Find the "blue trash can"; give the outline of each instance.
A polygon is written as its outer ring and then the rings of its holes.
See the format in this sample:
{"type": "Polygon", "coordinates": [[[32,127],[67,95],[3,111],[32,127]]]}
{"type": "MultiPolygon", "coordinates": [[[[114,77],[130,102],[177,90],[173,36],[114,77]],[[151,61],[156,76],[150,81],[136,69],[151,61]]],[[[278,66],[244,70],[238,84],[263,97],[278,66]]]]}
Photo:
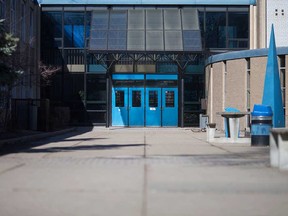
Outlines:
{"type": "Polygon", "coordinates": [[[268,146],[269,144],[269,138],[270,130],[272,127],[272,118],[273,114],[272,109],[270,106],[263,105],[259,105],[255,104],[254,107],[253,111],[251,114],[251,145],[254,146],[268,146]]]}

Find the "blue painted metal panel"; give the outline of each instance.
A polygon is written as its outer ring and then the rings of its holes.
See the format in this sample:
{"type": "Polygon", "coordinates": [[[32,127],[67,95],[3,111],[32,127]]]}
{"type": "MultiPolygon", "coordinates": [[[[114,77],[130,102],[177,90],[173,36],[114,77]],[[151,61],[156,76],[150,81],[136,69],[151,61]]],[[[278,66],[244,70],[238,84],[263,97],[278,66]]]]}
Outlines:
{"type": "Polygon", "coordinates": [[[160,127],[161,125],[161,88],[146,88],[146,126],[151,127],[160,127]],[[156,99],[156,104],[153,100],[154,99],[156,99]],[[155,97],[155,98],[151,98],[149,97],[155,97]]]}
{"type": "Polygon", "coordinates": [[[168,75],[160,74],[162,75],[155,74],[157,75],[153,74],[147,74],[146,76],[146,80],[177,80],[178,78],[178,76],[176,75],[168,75]]]}
{"type": "Polygon", "coordinates": [[[276,47],[273,24],[272,26],[269,49],[265,78],[264,87],[262,102],[263,105],[271,106],[273,113],[273,127],[279,128],[280,127],[285,127],[285,121],[283,105],[281,87],[279,73],[279,71],[276,47]]]}
{"type": "Polygon", "coordinates": [[[176,0],[178,1],[172,0],[96,0],[98,1],[92,0],[60,0],[62,1],[56,0],[38,0],[39,5],[40,4],[53,4],[57,5],[63,4],[78,5],[82,4],[107,5],[183,5],[236,5],[256,5],[256,0],[202,0],[176,0]]]}
{"type": "Polygon", "coordinates": [[[142,74],[132,75],[134,74],[113,74],[112,77],[113,80],[142,80],[144,79],[144,75],[142,74]]]}
{"type": "Polygon", "coordinates": [[[129,126],[133,126],[142,127],[144,126],[144,88],[130,88],[129,91],[129,126]],[[140,100],[140,103],[137,102],[140,100]],[[135,102],[136,100],[136,104],[135,102]]]}
{"type": "Polygon", "coordinates": [[[178,125],[178,89],[176,88],[163,88],[162,91],[162,126],[165,127],[177,127],[178,125]],[[172,98],[173,100],[173,105],[170,103],[172,98]],[[171,92],[173,92],[173,99],[171,93],[171,92]]]}
{"type": "Polygon", "coordinates": [[[128,126],[128,88],[112,88],[112,126],[128,126]],[[120,92],[123,93],[123,97],[124,96],[121,101],[121,105],[120,107],[117,103],[117,98],[116,94],[120,92]]]}

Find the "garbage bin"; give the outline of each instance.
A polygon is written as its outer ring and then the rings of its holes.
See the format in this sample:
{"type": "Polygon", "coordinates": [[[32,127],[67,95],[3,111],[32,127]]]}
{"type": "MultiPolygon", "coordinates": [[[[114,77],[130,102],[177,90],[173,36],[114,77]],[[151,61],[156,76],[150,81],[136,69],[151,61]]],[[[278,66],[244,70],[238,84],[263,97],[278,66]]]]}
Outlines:
{"type": "Polygon", "coordinates": [[[270,130],[272,127],[272,118],[273,114],[272,109],[270,106],[263,105],[259,105],[255,104],[254,107],[253,111],[251,114],[251,145],[254,146],[268,146],[269,144],[269,138],[270,130]]]}
{"type": "MultiPolygon", "coordinates": [[[[225,133],[225,137],[227,138],[231,137],[231,130],[230,125],[232,124],[231,119],[227,118],[224,118],[224,123],[225,133]]],[[[233,107],[227,107],[223,110],[225,110],[225,112],[239,112],[241,111],[233,107]]],[[[239,119],[235,120],[237,121],[236,125],[238,132],[238,137],[240,133],[240,126],[239,119]]]]}

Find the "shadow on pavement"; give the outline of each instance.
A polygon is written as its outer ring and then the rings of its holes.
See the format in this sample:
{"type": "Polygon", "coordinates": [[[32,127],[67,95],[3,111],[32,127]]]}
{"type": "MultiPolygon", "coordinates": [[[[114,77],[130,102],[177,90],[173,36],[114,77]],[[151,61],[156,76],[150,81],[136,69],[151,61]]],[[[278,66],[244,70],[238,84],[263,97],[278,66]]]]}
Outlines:
{"type": "Polygon", "coordinates": [[[99,138],[95,138],[71,139],[67,140],[65,139],[79,135],[84,134],[93,130],[93,126],[90,127],[80,127],[70,132],[68,132],[61,134],[55,134],[55,132],[48,132],[42,133],[46,136],[45,137],[32,141],[23,141],[20,136],[19,140],[12,142],[14,143],[9,143],[1,146],[0,149],[0,156],[2,156],[8,154],[21,152],[26,151],[35,147],[45,145],[52,142],[78,141],[80,142],[82,141],[95,140],[99,138]]]}
{"type": "Polygon", "coordinates": [[[112,144],[108,145],[85,145],[77,146],[59,147],[55,147],[39,149],[32,149],[24,151],[20,151],[22,152],[29,153],[41,153],[58,152],[65,152],[83,150],[107,150],[120,148],[129,147],[137,147],[146,145],[144,144],[124,144],[126,145],[120,144],[112,144]]]}

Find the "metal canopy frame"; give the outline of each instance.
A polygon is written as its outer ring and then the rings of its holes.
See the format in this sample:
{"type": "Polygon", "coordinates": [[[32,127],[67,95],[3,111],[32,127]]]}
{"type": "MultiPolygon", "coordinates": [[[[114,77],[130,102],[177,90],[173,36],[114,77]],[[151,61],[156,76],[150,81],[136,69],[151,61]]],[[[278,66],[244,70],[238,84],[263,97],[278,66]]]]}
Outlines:
{"type": "Polygon", "coordinates": [[[109,71],[113,65],[119,63],[123,58],[131,60],[134,64],[140,61],[147,62],[152,61],[153,63],[168,62],[175,63],[178,67],[180,71],[181,72],[185,71],[188,65],[192,63],[197,61],[197,60],[200,56],[204,56],[202,52],[192,52],[194,53],[186,52],[170,52],[172,53],[164,52],[112,52],[102,51],[104,52],[98,51],[88,51],[88,53],[93,55],[96,61],[96,63],[101,65],[109,71]]]}

